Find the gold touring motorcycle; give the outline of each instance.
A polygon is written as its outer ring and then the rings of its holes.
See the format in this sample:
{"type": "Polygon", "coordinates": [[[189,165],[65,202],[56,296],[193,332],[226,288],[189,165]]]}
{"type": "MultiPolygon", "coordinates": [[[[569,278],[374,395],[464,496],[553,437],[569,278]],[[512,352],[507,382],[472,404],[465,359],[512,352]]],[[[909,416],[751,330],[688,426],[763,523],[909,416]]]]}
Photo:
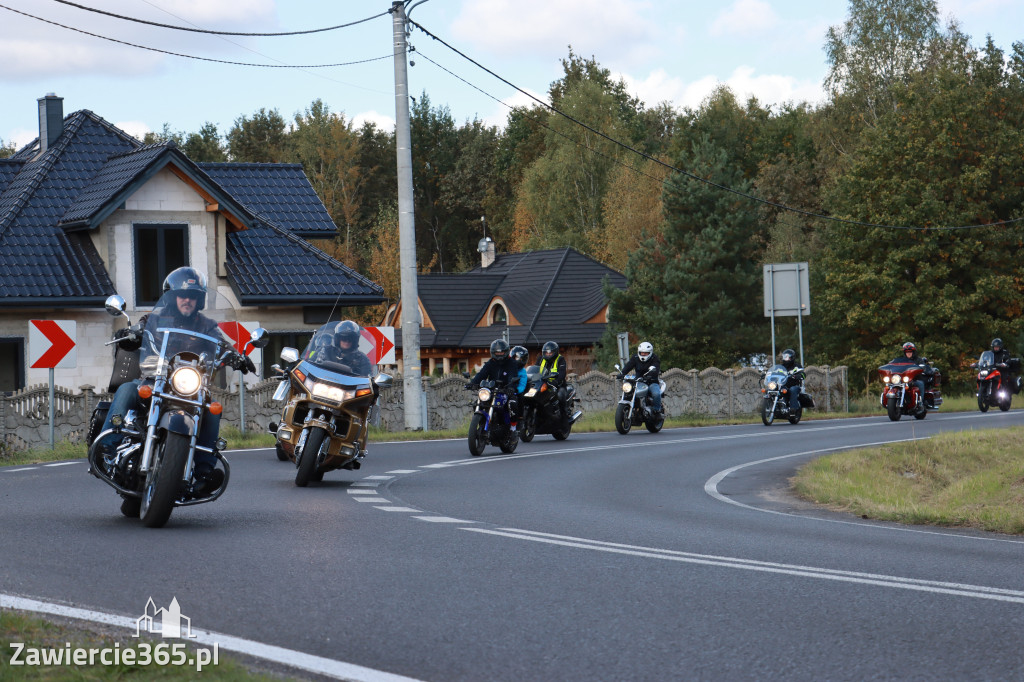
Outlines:
{"type": "Polygon", "coordinates": [[[373,376],[357,376],[348,365],[313,358],[322,358],[322,349],[332,345],[335,321],[318,328],[302,355],[294,348],[284,348],[280,356],[284,366],[273,366],[283,379],[273,399],[285,402],[280,423],[271,423],[268,430],[276,435],[276,449],[279,460],[291,460],[297,467],[295,482],[298,487],[306,487],[310,481],[320,482],[326,472],[339,469],[358,470],[366,453],[369,413],[379,397],[380,389],[392,386],[392,378],[386,374],[374,372],[373,376]]]}

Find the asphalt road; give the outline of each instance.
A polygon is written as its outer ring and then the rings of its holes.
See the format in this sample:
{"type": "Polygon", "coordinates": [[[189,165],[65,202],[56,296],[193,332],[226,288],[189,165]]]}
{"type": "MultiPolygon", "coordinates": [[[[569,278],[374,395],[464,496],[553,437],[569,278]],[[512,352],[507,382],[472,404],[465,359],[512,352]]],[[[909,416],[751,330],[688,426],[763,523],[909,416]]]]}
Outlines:
{"type": "Polygon", "coordinates": [[[879,523],[819,510],[786,495],[786,480],[799,465],[826,450],[928,436],[937,432],[1024,424],[1024,410],[1005,413],[933,414],[923,421],[878,418],[667,430],[657,434],[575,434],[562,443],[542,435],[509,457],[490,447],[482,458],[470,458],[465,440],[374,444],[361,471],[328,473],[322,484],[294,487],[294,467],[267,450],[230,453],[233,479],[223,498],[211,504],[175,510],[167,528],[151,530],[120,516],[114,491],[87,474],[85,462],[0,470],[0,592],[137,617],[150,597],[162,605],[176,597],[192,626],[344,662],[373,671],[438,682],[456,680],[996,680],[1024,678],[1024,540],[991,534],[879,523]]]}

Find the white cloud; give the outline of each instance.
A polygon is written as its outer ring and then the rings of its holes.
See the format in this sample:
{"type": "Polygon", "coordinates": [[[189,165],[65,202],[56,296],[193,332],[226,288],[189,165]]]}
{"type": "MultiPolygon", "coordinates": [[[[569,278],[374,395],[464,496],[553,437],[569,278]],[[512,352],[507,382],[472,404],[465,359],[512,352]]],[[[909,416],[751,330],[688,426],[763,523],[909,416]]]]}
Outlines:
{"type": "Polygon", "coordinates": [[[146,123],[138,121],[123,121],[114,123],[114,125],[129,134],[141,140],[145,135],[145,134],[153,131],[146,123]]]}
{"type": "Polygon", "coordinates": [[[359,113],[351,117],[352,125],[354,129],[359,129],[367,121],[374,123],[380,129],[384,131],[391,131],[395,128],[396,122],[393,116],[384,115],[372,110],[359,113]]]}
{"type": "MultiPolygon", "coordinates": [[[[774,74],[755,75],[755,70],[747,65],[736,68],[724,82],[736,95],[741,103],[753,95],[764,105],[806,101],[814,103],[822,101],[823,95],[820,85],[816,82],[800,81],[793,77],[774,74]]],[[[656,69],[641,81],[626,74],[621,75],[627,86],[628,91],[636,95],[649,107],[667,101],[677,108],[688,107],[694,109],[723,82],[716,76],[710,74],[689,82],[678,77],[670,76],[664,69],[656,69]]]]}
{"type": "Polygon", "coordinates": [[[4,144],[14,143],[15,148],[19,149],[25,145],[31,142],[38,137],[38,130],[32,130],[21,128],[10,130],[9,134],[3,137],[4,144]]]}
{"type": "Polygon", "coordinates": [[[490,115],[483,117],[483,122],[489,126],[496,126],[503,129],[507,123],[509,115],[514,107],[519,107],[530,108],[537,104],[536,98],[548,104],[549,98],[544,94],[540,94],[530,90],[526,89],[530,96],[517,91],[511,96],[502,100],[502,104],[495,103],[496,107],[490,115]]]}
{"type": "Polygon", "coordinates": [[[598,3],[589,0],[465,0],[459,15],[452,24],[452,33],[458,41],[502,55],[529,55],[542,60],[565,56],[569,45],[580,55],[600,55],[602,60],[611,60],[616,57],[635,58],[640,54],[647,54],[658,26],[644,15],[655,16],[647,0],[607,0],[598,3]]]}
{"type": "Polygon", "coordinates": [[[767,33],[773,29],[780,21],[770,5],[763,0],[737,0],[733,5],[720,13],[713,21],[710,28],[711,35],[716,36],[743,37],[767,33]]]}

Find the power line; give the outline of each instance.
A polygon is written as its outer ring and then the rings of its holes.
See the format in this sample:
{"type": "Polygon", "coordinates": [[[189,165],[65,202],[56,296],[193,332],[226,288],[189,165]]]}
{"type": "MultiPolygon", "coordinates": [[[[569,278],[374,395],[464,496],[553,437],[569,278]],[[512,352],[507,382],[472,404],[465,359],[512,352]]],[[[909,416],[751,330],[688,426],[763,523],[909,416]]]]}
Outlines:
{"type": "Polygon", "coordinates": [[[79,33],[111,42],[136,48],[179,57],[222,64],[268,68],[289,68],[300,69],[323,68],[347,66],[372,62],[392,58],[393,54],[372,58],[341,63],[327,64],[294,65],[284,64],[267,64],[240,62],[190,55],[132,43],[100,35],[43,18],[0,4],[0,8],[49,24],[79,33]]]}
{"type": "Polygon", "coordinates": [[[576,119],[519,87],[475,60],[410,19],[409,23],[477,67],[556,114],[627,150],[689,178],[722,190],[762,204],[808,217],[855,226],[889,229],[929,231],[962,230],[1009,225],[1024,221],[1024,217],[976,225],[929,227],[887,225],[841,218],[817,213],[804,209],[792,207],[749,194],[712,181],[671,165],[614,138],[576,119]]]}
{"type": "Polygon", "coordinates": [[[127,21],[175,30],[217,35],[257,37],[273,37],[303,35],[336,30],[360,24],[387,15],[387,11],[360,20],[333,26],[299,31],[283,32],[236,32],[208,30],[196,27],[188,27],[165,24],[133,17],[122,15],[83,5],[66,0],[52,0],[55,2],[87,11],[127,21]]]}

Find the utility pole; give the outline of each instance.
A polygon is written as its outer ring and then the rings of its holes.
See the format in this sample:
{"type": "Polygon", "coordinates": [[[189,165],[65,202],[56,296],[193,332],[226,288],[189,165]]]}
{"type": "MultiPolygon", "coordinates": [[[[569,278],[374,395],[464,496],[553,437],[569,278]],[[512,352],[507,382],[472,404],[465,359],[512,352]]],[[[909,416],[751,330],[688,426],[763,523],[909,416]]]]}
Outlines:
{"type": "Polygon", "coordinates": [[[392,3],[395,87],[397,168],[401,289],[401,319],[405,428],[412,431],[423,430],[423,395],[421,375],[420,340],[420,319],[419,315],[411,147],[411,132],[408,87],[406,30],[406,17],[404,2],[396,1],[392,3]]]}

